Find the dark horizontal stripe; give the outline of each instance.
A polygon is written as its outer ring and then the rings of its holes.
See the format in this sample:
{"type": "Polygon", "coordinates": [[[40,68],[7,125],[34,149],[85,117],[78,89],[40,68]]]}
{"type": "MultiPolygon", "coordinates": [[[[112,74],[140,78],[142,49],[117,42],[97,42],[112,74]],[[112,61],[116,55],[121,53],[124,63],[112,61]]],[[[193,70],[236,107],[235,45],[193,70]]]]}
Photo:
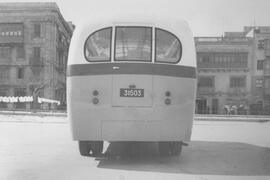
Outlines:
{"type": "Polygon", "coordinates": [[[116,74],[138,74],[157,75],[168,76],[179,77],[192,78],[196,78],[196,68],[194,67],[175,65],[160,64],[146,63],[97,63],[93,64],[81,64],[69,65],[68,68],[67,72],[67,76],[80,76],[95,75],[116,74]],[[118,69],[113,68],[115,67],[118,68],[118,69]]]}

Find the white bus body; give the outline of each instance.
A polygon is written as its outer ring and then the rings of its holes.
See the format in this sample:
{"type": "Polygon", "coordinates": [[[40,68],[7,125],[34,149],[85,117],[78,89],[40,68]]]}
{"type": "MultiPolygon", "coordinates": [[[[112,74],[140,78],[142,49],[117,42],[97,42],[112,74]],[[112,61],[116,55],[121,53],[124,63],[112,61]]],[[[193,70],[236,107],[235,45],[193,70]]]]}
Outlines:
{"type": "Polygon", "coordinates": [[[75,28],[71,43],[68,62],[67,85],[68,117],[71,123],[73,139],[79,141],[81,155],[86,155],[92,150],[93,154],[98,154],[102,152],[102,141],[144,141],[159,142],[161,154],[180,154],[182,141],[190,141],[195,105],[196,83],[196,60],[194,40],[187,23],[177,20],[163,21],[121,22],[107,20],[102,22],[85,24],[75,28]]]}

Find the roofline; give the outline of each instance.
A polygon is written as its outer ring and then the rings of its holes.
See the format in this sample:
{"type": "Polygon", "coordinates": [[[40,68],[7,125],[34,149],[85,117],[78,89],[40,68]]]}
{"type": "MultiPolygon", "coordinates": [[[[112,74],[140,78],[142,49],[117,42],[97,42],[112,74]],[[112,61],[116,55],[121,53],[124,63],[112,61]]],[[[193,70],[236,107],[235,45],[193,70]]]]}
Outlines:
{"type": "Polygon", "coordinates": [[[11,2],[9,3],[0,3],[0,13],[14,12],[25,11],[32,11],[32,12],[36,11],[40,12],[41,11],[49,11],[57,13],[58,16],[63,25],[70,36],[72,36],[72,31],[70,28],[70,27],[67,22],[62,15],[58,6],[56,2],[11,2]]]}

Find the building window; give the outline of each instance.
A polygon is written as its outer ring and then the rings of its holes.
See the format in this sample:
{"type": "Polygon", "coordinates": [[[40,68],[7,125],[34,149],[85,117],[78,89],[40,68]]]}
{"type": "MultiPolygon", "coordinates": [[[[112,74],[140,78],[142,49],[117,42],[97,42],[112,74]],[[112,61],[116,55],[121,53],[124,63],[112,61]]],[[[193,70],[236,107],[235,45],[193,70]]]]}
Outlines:
{"type": "Polygon", "coordinates": [[[61,32],[58,27],[57,30],[58,28],[57,33],[58,41],[61,42],[62,36],[61,32]]]}
{"type": "Polygon", "coordinates": [[[34,50],[33,54],[34,60],[34,61],[39,62],[40,60],[40,51],[41,51],[40,47],[34,47],[33,51],[34,50]]]}
{"type": "Polygon", "coordinates": [[[265,79],[264,84],[265,92],[266,94],[270,94],[270,79],[266,78],[268,79],[265,79]]]}
{"type": "Polygon", "coordinates": [[[6,59],[10,59],[11,57],[11,49],[8,47],[0,47],[0,58],[6,59]]]}
{"type": "Polygon", "coordinates": [[[2,81],[7,80],[9,79],[9,69],[5,67],[0,67],[0,80],[4,80],[2,81]]]}
{"type": "Polygon", "coordinates": [[[246,86],[246,77],[231,77],[230,80],[230,86],[231,88],[244,87],[246,86]]]}
{"type": "Polygon", "coordinates": [[[18,68],[17,69],[17,78],[19,79],[23,79],[24,77],[24,69],[20,67],[18,68]]]}
{"type": "Polygon", "coordinates": [[[25,56],[25,54],[24,47],[17,47],[16,51],[17,57],[18,58],[24,58],[25,56]]]}
{"type": "Polygon", "coordinates": [[[257,70],[263,70],[263,68],[264,60],[257,60],[257,70]]]}
{"type": "Polygon", "coordinates": [[[214,77],[201,77],[199,78],[198,87],[214,87],[214,77]]]}
{"type": "Polygon", "coordinates": [[[264,40],[258,40],[258,49],[264,49],[264,40]]]}
{"type": "Polygon", "coordinates": [[[39,24],[34,24],[34,38],[40,37],[41,31],[41,25],[39,24]]]}
{"type": "Polygon", "coordinates": [[[265,60],[264,67],[264,69],[266,74],[270,74],[270,61],[268,58],[266,62],[265,60]]]}
{"type": "Polygon", "coordinates": [[[65,59],[64,52],[62,50],[58,50],[57,53],[57,62],[56,66],[57,64],[57,68],[60,72],[64,72],[65,64],[65,59]]]}
{"type": "Polygon", "coordinates": [[[64,62],[63,58],[64,56],[63,55],[63,51],[59,51],[57,52],[58,56],[58,67],[63,67],[64,62]]]}
{"type": "Polygon", "coordinates": [[[248,53],[244,54],[241,54],[240,57],[240,66],[243,67],[247,67],[248,65],[248,53]]]}
{"type": "Polygon", "coordinates": [[[259,88],[263,87],[263,79],[257,79],[256,82],[256,87],[259,88]]]}
{"type": "Polygon", "coordinates": [[[202,62],[205,63],[209,63],[210,61],[210,57],[208,56],[203,56],[202,58],[202,62]]]}

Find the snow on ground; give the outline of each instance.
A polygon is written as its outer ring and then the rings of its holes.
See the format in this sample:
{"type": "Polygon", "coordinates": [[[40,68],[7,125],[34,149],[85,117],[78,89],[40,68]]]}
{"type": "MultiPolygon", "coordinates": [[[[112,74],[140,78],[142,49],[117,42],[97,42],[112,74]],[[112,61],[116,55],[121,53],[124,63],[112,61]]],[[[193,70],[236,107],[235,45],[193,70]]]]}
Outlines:
{"type": "Polygon", "coordinates": [[[221,121],[223,122],[213,121],[195,121],[194,124],[192,134],[192,140],[209,141],[215,141],[234,142],[238,142],[251,144],[261,146],[270,147],[270,122],[233,122],[229,122],[221,121]]]}
{"type": "MultiPolygon", "coordinates": [[[[114,180],[153,179],[157,180],[170,179],[183,179],[187,180],[191,179],[210,180],[220,179],[233,180],[245,179],[250,180],[270,180],[270,122],[237,122],[195,121],[193,126],[192,141],[188,147],[184,147],[180,157],[162,158],[157,155],[157,147],[155,143],[149,143],[142,146],[134,144],[134,149],[138,148],[142,155],[135,154],[135,157],[131,157],[127,159],[119,159],[115,156],[98,158],[88,157],[83,157],[79,155],[77,143],[71,140],[70,128],[65,117],[41,116],[42,117],[19,115],[0,115],[0,180],[48,180],[106,179],[114,180]]],[[[107,150],[116,154],[119,153],[119,144],[115,143],[105,143],[107,150]]]]}
{"type": "Polygon", "coordinates": [[[31,115],[25,114],[20,114],[16,115],[9,113],[7,114],[0,114],[0,122],[25,122],[32,123],[30,122],[37,123],[67,123],[67,117],[63,115],[54,116],[50,115],[45,115],[38,113],[40,114],[29,114],[31,115]]]}

